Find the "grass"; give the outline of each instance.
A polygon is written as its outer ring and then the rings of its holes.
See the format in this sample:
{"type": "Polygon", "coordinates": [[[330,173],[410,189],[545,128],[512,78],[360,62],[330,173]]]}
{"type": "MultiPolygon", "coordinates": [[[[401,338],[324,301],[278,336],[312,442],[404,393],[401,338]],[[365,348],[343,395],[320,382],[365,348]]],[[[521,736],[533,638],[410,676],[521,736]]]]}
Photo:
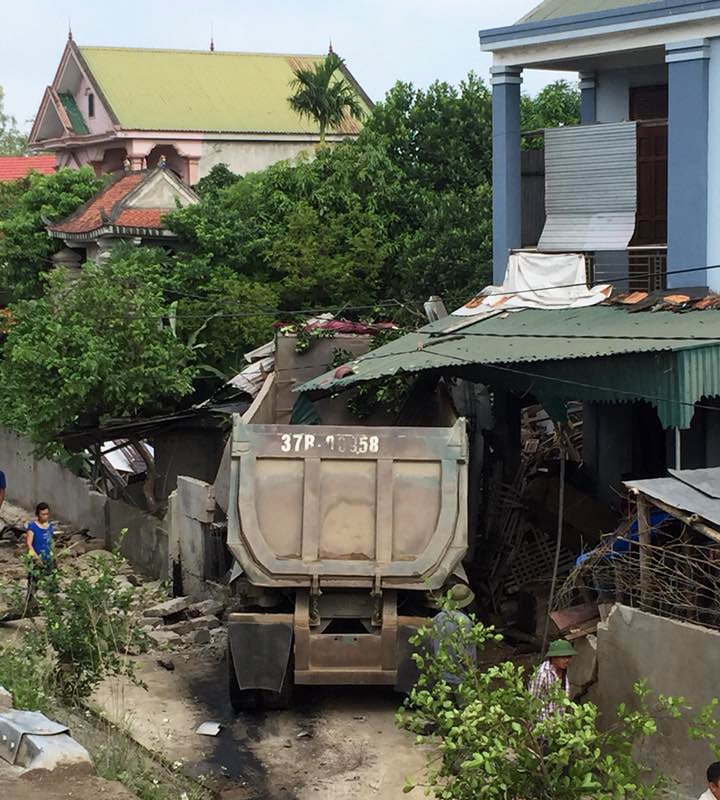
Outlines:
{"type": "Polygon", "coordinates": [[[83,715],[79,711],[57,709],[54,717],[70,727],[72,735],[91,753],[97,774],[104,779],[120,782],[141,800],[214,800],[214,792],[155,758],[124,731],[122,727],[115,726],[86,710],[83,715]]]}

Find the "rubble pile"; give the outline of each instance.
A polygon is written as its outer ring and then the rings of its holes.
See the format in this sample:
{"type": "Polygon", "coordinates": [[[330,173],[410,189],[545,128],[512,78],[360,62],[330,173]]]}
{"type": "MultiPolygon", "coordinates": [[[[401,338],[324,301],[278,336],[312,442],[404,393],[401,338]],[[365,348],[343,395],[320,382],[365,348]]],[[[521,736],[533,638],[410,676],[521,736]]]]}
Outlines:
{"type": "Polygon", "coordinates": [[[142,617],[142,629],[157,648],[165,648],[180,645],[203,645],[216,642],[226,634],[220,620],[226,607],[222,601],[209,599],[194,602],[190,597],[176,597],[145,608],[142,617]]]}

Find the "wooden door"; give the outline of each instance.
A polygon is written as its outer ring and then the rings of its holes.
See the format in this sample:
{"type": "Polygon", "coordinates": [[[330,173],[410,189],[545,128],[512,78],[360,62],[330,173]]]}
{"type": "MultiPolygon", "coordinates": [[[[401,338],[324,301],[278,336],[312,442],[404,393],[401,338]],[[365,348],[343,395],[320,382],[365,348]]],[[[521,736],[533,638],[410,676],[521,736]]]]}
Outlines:
{"type": "Polygon", "coordinates": [[[667,244],[667,147],[668,139],[666,122],[640,123],[637,130],[637,209],[635,234],[631,243],[635,246],[662,245],[667,244]]]}

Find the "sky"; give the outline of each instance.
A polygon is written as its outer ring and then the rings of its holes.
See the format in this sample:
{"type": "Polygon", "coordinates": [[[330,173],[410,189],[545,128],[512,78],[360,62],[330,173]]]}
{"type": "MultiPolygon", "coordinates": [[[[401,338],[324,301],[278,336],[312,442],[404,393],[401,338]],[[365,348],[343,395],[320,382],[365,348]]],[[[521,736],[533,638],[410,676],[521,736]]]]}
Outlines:
{"type": "MultiPolygon", "coordinates": [[[[456,84],[472,69],[487,79],[490,63],[490,54],[480,52],[478,30],[512,24],[536,4],[535,0],[315,0],[125,0],[117,5],[94,0],[0,0],[0,85],[5,89],[5,111],[16,117],[21,128],[26,130],[40,103],[45,86],[51,82],[67,39],[68,19],[78,45],[207,49],[212,26],[217,50],[304,53],[325,53],[329,40],[373,100],[380,100],[398,79],[424,88],[437,79],[456,84]]],[[[550,80],[559,77],[557,73],[526,72],[524,90],[534,93],[550,80]]]]}

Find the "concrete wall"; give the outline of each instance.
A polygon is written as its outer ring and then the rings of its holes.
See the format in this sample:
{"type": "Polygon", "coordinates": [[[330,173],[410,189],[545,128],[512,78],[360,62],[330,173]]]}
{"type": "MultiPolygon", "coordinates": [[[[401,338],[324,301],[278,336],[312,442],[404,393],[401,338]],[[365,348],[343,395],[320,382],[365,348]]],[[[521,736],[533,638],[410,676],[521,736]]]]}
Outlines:
{"type": "Polygon", "coordinates": [[[168,536],[166,528],[166,522],[118,500],[106,499],[106,543],[111,548],[120,538],[122,531],[126,531],[121,546],[121,552],[129,562],[138,567],[148,574],[164,580],[168,578],[168,536]]]}
{"type": "Polygon", "coordinates": [[[596,86],[597,122],[602,123],[609,123],[627,121],[629,117],[629,91],[631,87],[659,85],[667,83],[667,65],[659,64],[625,69],[605,70],[597,73],[596,86]]]}
{"type": "Polygon", "coordinates": [[[79,528],[86,528],[96,536],[103,536],[105,529],[105,495],[92,490],[90,482],[75,475],[55,462],[44,459],[36,459],[32,454],[32,447],[28,442],[7,429],[0,427],[0,468],[7,474],[7,500],[26,509],[33,509],[38,502],[46,502],[50,505],[53,518],[61,520],[79,528]]]}
{"type": "MultiPolygon", "coordinates": [[[[717,677],[720,673],[720,632],[687,623],[670,620],[624,606],[614,606],[606,622],[599,627],[597,638],[598,682],[591,692],[590,699],[597,704],[606,721],[610,722],[619,703],[634,704],[633,685],[642,678],[646,678],[653,692],[673,696],[683,696],[691,707],[699,709],[720,695],[717,677]]],[[[704,773],[709,763],[714,760],[708,746],[704,743],[690,742],[686,734],[687,722],[665,719],[659,725],[659,735],[652,737],[641,753],[643,760],[679,781],[683,796],[696,799],[706,788],[704,773]]]]}
{"type": "Polygon", "coordinates": [[[30,444],[9,430],[0,427],[0,468],[7,474],[7,501],[30,510],[40,501],[50,504],[52,517],[77,528],[87,528],[93,536],[104,538],[109,546],[114,544],[123,528],[128,531],[123,543],[122,552],[133,564],[154,577],[167,578],[168,551],[167,536],[162,521],[121,501],[111,500],[101,493],[94,491],[89,481],[79,477],[53,461],[34,458],[30,444]]]}
{"type": "Polygon", "coordinates": [[[172,493],[169,499],[168,523],[169,535],[169,571],[176,575],[178,568],[181,577],[183,594],[199,597],[206,596],[206,560],[205,556],[206,528],[213,522],[215,509],[215,491],[212,485],[196,479],[180,476],[178,480],[177,490],[172,493]]]}
{"type": "Polygon", "coordinates": [[[307,153],[310,157],[314,152],[315,143],[311,141],[302,142],[244,141],[237,142],[225,141],[203,141],[202,146],[202,154],[199,166],[199,172],[200,178],[205,177],[211,170],[215,166],[222,163],[227,164],[231,171],[242,175],[252,172],[260,171],[273,164],[283,160],[292,160],[302,152],[307,153]]]}

